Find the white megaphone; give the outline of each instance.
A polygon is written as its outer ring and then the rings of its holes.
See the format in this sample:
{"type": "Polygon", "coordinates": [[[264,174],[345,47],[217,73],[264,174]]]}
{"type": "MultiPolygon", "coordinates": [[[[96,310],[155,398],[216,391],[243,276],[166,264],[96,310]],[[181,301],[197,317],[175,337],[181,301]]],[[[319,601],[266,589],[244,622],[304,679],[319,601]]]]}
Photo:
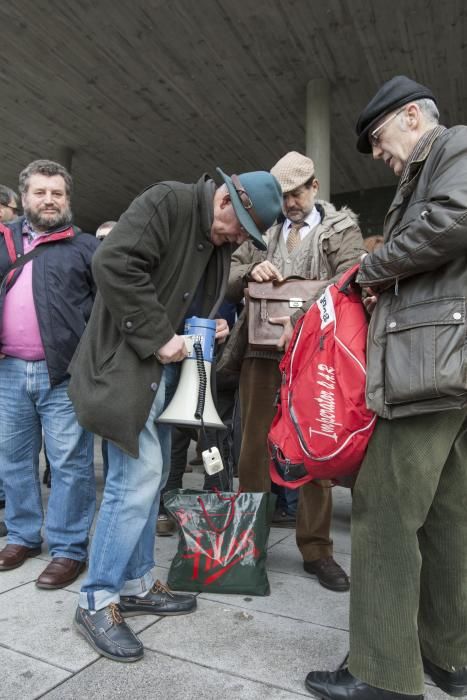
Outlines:
{"type": "Polygon", "coordinates": [[[189,354],[182,363],[181,374],[175,394],[170,403],[157,420],[157,422],[185,426],[202,427],[220,429],[226,429],[216,410],[210,388],[211,370],[214,352],[216,320],[193,317],[185,320],[184,334],[187,348],[189,354]]]}

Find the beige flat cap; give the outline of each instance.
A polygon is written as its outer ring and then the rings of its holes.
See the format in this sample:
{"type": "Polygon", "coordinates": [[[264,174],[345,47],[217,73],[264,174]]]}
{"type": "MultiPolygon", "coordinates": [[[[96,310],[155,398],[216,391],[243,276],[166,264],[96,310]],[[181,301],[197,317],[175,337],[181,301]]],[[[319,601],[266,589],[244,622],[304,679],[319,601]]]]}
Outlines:
{"type": "Polygon", "coordinates": [[[275,176],[281,186],[283,193],[290,192],[299,187],[309,180],[314,174],[314,163],[310,158],[295,151],[291,151],[284,156],[270,169],[271,174],[275,176]]]}

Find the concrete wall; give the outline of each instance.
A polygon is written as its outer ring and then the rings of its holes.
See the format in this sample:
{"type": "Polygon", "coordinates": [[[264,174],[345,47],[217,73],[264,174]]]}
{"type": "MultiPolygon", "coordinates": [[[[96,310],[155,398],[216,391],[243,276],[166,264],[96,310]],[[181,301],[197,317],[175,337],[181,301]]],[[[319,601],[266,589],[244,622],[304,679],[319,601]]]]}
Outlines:
{"type": "Polygon", "coordinates": [[[338,194],[331,197],[332,203],[338,208],[346,205],[359,215],[360,226],[364,237],[376,235],[381,235],[385,216],[395,192],[395,187],[384,187],[367,190],[363,190],[338,194]]]}

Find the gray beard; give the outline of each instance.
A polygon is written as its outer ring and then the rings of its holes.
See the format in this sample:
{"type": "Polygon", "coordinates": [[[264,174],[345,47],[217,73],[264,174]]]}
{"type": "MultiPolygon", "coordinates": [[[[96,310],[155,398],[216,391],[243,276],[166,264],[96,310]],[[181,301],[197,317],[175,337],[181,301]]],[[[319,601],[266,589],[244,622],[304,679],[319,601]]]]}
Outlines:
{"type": "Polygon", "coordinates": [[[56,212],[54,216],[48,217],[43,216],[41,212],[33,212],[28,207],[24,207],[24,212],[27,219],[35,231],[40,229],[47,230],[62,227],[70,224],[72,220],[72,213],[70,207],[68,207],[62,212],[56,212]]]}

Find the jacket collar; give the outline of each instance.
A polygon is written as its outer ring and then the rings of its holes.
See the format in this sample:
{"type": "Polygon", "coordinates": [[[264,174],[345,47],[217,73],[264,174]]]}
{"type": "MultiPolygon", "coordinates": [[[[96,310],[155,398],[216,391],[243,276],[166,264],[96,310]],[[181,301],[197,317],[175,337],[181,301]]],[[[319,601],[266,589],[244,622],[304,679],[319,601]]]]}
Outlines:
{"type": "Polygon", "coordinates": [[[415,179],[428,156],[435,141],[446,129],[446,127],[439,125],[434,128],[426,132],[418,141],[409,157],[400,177],[398,188],[401,192],[402,196],[405,197],[412,192],[415,179]]]}
{"type": "Polygon", "coordinates": [[[216,186],[211,177],[206,172],[198,181],[195,186],[196,190],[201,229],[205,237],[211,242],[211,230],[213,219],[213,203],[216,186]]]}
{"type": "MultiPolygon", "coordinates": [[[[76,234],[76,229],[71,225],[64,226],[51,229],[40,238],[44,238],[41,242],[49,242],[74,237],[76,234]]],[[[22,216],[7,224],[4,224],[15,234],[19,234],[27,233],[27,229],[25,232],[25,225],[27,225],[26,217],[22,216]]]]}

